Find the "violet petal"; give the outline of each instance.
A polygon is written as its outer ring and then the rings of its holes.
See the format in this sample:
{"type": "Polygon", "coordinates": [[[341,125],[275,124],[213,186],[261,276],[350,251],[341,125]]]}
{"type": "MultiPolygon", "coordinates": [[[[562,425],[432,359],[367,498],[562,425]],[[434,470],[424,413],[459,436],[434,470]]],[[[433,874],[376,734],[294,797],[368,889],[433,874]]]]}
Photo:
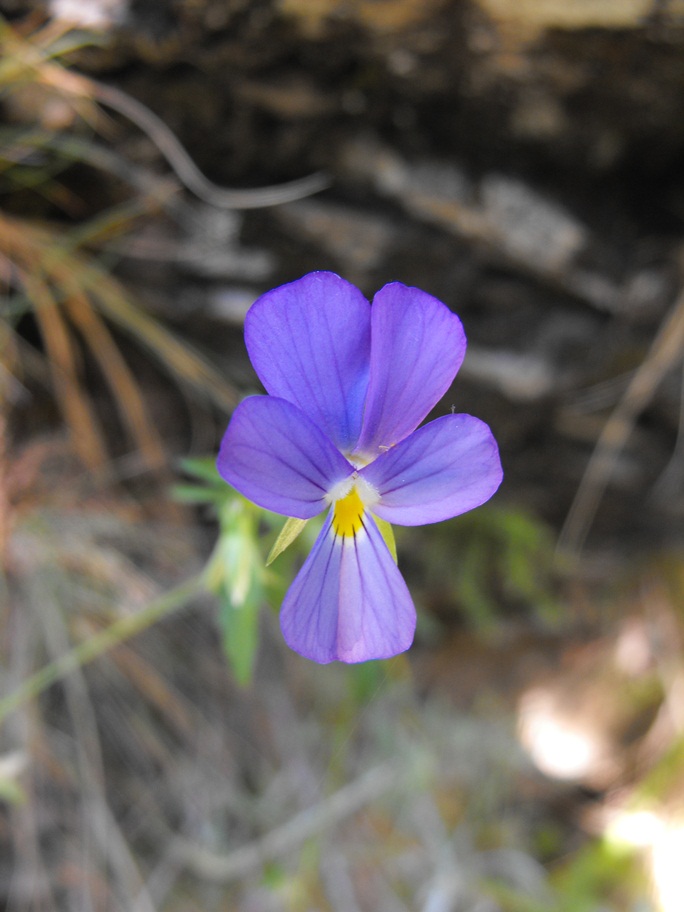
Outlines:
{"type": "Polygon", "coordinates": [[[245,340],[252,363],[267,392],[299,406],[330,438],[342,452],[352,450],[360,433],[368,379],[370,351],[370,305],[358,289],[332,272],[315,272],[265,293],[250,308],[245,321],[245,340]]]}
{"type": "Polygon", "coordinates": [[[418,525],[441,521],[463,513],[486,502],[499,487],[503,475],[497,445],[488,426],[477,418],[464,414],[454,414],[439,418],[425,425],[362,469],[359,474],[380,493],[380,501],[371,508],[373,512],[386,521],[401,525],[418,525]]]}
{"type": "Polygon", "coordinates": [[[379,449],[397,444],[415,429],[448,390],[462,362],[466,347],[465,336],[460,319],[437,299],[423,291],[396,282],[384,286],[375,296],[371,309],[371,335],[370,378],[362,430],[356,449],[361,454],[375,458],[379,449]]]}
{"type": "Polygon", "coordinates": [[[327,505],[326,494],[334,485],[350,475],[354,469],[315,424],[296,406],[282,399],[266,396],[254,396],[245,400],[236,408],[222,442],[217,460],[217,468],[222,477],[246,497],[265,509],[306,520],[321,512],[327,505]]]}
{"type": "Polygon", "coordinates": [[[281,626],[285,640],[291,648],[305,657],[322,664],[337,660],[351,663],[390,657],[406,650],[412,644],[416,620],[415,609],[406,585],[391,556],[373,519],[366,513],[363,519],[363,528],[353,537],[335,536],[332,526],[332,510],[310,554],[286,595],[281,612],[281,626]]]}

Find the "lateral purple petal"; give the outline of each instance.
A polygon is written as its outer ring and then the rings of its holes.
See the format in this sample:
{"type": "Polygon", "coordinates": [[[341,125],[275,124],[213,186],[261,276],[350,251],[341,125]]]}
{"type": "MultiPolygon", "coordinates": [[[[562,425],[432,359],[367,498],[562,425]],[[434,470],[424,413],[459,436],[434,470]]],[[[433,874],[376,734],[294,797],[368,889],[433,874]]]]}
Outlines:
{"type": "Polygon", "coordinates": [[[350,663],[390,657],[406,650],[412,643],[416,621],[415,609],[405,583],[372,519],[367,513],[364,517],[364,528],[353,537],[343,538],[334,535],[330,514],[310,554],[286,595],[281,612],[281,627],[285,640],[292,649],[305,657],[322,664],[337,660],[350,663]]]}
{"type": "Polygon", "coordinates": [[[332,486],[350,475],[354,469],[327,438],[301,410],[285,400],[266,396],[254,396],[243,401],[235,410],[222,442],[217,460],[217,468],[222,477],[246,497],[265,509],[306,520],[321,512],[327,504],[325,496],[332,486]]]}
{"type": "Polygon", "coordinates": [[[327,434],[340,450],[349,452],[354,447],[360,433],[368,381],[370,350],[370,305],[358,289],[334,273],[321,271],[312,273],[264,294],[250,308],[245,321],[245,342],[253,365],[267,392],[296,404],[327,434]]]}
{"type": "Polygon", "coordinates": [[[362,469],[359,474],[374,486],[380,495],[380,501],[372,507],[372,512],[388,522],[403,525],[419,525],[441,521],[461,514],[480,505],[489,499],[500,485],[503,475],[497,445],[488,426],[477,418],[464,414],[455,414],[439,418],[420,428],[403,441],[362,469]]]}
{"type": "Polygon", "coordinates": [[[466,347],[465,336],[461,322],[442,302],[421,290],[398,283],[386,284],[375,296],[371,309],[371,337],[370,378],[362,431],[355,451],[368,456],[375,456],[380,448],[395,445],[415,429],[449,388],[463,360],[466,347]]]}

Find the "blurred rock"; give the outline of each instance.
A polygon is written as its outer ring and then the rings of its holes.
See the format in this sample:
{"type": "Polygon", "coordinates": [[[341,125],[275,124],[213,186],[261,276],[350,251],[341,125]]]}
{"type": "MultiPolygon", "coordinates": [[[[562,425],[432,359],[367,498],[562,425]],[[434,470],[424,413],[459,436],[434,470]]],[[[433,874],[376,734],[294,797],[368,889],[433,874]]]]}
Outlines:
{"type": "Polygon", "coordinates": [[[349,207],[321,200],[314,199],[284,205],[276,211],[276,218],[291,230],[295,231],[304,239],[311,240],[339,261],[352,276],[362,276],[378,266],[389,253],[396,240],[396,228],[388,219],[370,212],[366,209],[349,207]]]}
{"type": "Polygon", "coordinates": [[[51,17],[63,23],[87,30],[98,31],[105,31],[124,24],[129,13],[129,0],[49,0],[48,10],[51,17]]]}

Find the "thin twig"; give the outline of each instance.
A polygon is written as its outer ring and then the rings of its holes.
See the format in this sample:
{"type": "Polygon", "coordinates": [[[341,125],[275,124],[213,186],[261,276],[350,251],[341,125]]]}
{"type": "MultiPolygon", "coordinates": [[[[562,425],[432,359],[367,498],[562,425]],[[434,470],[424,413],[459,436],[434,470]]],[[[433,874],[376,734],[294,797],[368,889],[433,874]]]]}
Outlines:
{"type": "Polygon", "coordinates": [[[557,547],[558,555],[573,558],[579,554],[608,483],[616,461],[628,438],[639,415],[648,404],[666,373],[673,368],[684,355],[684,290],[682,290],[656,336],[645,359],[633,376],[623,396],[607,421],[601,433],[560,534],[557,547]]]}
{"type": "Polygon", "coordinates": [[[277,205],[307,197],[324,189],[331,183],[323,173],[316,173],[304,178],[286,183],[258,188],[241,190],[222,187],[208,180],[201,172],[169,126],[149,108],[131,96],[112,86],[103,84],[93,79],[87,79],[84,84],[96,100],[123,115],[141,129],[152,141],[164,157],[184,186],[200,199],[218,208],[237,209],[243,210],[277,205]]]}
{"type": "Polygon", "coordinates": [[[373,768],[316,805],[297,814],[284,824],[274,829],[264,836],[228,854],[219,854],[204,848],[181,837],[176,837],[171,846],[171,853],[196,875],[208,881],[224,884],[247,875],[256,870],[263,864],[289,852],[297,845],[329,829],[360,810],[366,805],[397,785],[398,775],[395,768],[387,763],[373,768]]]}

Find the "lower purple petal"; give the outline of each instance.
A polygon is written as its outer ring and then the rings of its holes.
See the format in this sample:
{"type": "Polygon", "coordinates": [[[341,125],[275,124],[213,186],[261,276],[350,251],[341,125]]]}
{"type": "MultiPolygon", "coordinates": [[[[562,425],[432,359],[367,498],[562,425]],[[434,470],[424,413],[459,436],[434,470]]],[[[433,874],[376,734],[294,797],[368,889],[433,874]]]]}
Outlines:
{"type": "Polygon", "coordinates": [[[363,519],[363,527],[355,536],[337,537],[332,528],[332,511],[310,553],[286,595],[281,612],[281,626],[285,640],[292,649],[305,657],[322,664],[337,660],[350,663],[391,657],[408,649],[413,640],[416,621],[415,609],[406,585],[392,558],[376,525],[367,512],[363,519]]]}
{"type": "Polygon", "coordinates": [[[497,445],[486,423],[468,415],[459,414],[444,416],[425,425],[362,469],[359,474],[380,493],[380,501],[372,507],[373,513],[388,522],[403,525],[419,525],[441,521],[461,514],[482,504],[492,496],[499,486],[503,476],[497,445]]]}

